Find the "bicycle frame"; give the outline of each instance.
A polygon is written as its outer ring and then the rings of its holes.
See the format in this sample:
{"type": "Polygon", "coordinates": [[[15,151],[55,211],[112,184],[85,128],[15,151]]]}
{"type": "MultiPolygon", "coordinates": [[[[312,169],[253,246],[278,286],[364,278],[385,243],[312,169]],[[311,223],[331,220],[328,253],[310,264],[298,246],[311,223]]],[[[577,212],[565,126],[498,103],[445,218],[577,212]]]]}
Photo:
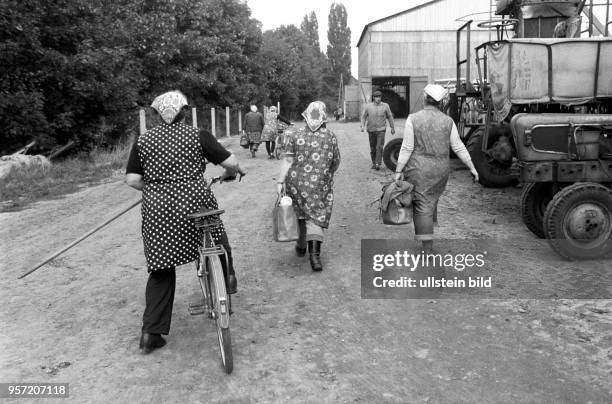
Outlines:
{"type": "Polygon", "coordinates": [[[218,257],[216,263],[221,266],[220,256],[224,256],[227,263],[227,252],[223,246],[215,244],[209,229],[215,225],[215,223],[202,225],[203,236],[202,239],[203,242],[200,248],[200,258],[197,270],[197,274],[204,298],[205,309],[211,319],[218,320],[219,318],[221,327],[225,328],[229,326],[229,315],[231,304],[228,296],[223,296],[219,297],[219,307],[216,307],[212,301],[211,284],[217,291],[222,289],[225,290],[225,277],[224,279],[222,268],[217,268],[216,272],[220,272],[221,276],[214,276],[215,269],[213,257],[218,257]]]}

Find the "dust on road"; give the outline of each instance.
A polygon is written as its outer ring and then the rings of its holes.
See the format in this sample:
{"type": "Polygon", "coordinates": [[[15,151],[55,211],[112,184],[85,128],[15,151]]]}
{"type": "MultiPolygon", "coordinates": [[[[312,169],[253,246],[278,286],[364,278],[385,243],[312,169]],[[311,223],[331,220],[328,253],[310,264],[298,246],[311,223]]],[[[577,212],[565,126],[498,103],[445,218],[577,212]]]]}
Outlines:
{"type": "MultiPolygon", "coordinates": [[[[225,140],[249,173],[241,183],[224,184],[215,187],[235,254],[235,264],[239,279],[239,292],[233,299],[235,313],[231,325],[234,353],[234,373],[227,377],[221,369],[214,324],[200,316],[190,317],[186,306],[198,297],[194,273],[188,265],[179,270],[172,326],[167,346],[145,357],[138,350],[146,273],[140,234],[140,209],[135,209],[25,279],[15,279],[38,261],[79,237],[140,196],[120,181],[93,187],[58,200],[42,202],[22,211],[0,214],[1,317],[0,382],[69,382],[71,402],[409,402],[420,403],[477,402],[608,402],[612,392],[612,302],[608,300],[445,300],[365,300],[360,297],[360,240],[366,238],[412,238],[412,228],[381,225],[376,206],[370,206],[390,172],[369,170],[368,136],[358,131],[358,123],[331,124],[340,142],[343,161],[336,178],[334,212],[323,250],[324,272],[312,273],[307,260],[294,257],[292,244],[272,242],[271,215],[278,163],[260,155],[254,160],[238,144],[238,139],[225,140]]],[[[483,238],[508,240],[503,251],[514,266],[538,277],[551,268],[577,268],[582,264],[567,264],[535,239],[519,221],[519,188],[490,190],[471,183],[468,172],[456,166],[440,205],[440,224],[435,234],[448,239],[483,238]]]]}

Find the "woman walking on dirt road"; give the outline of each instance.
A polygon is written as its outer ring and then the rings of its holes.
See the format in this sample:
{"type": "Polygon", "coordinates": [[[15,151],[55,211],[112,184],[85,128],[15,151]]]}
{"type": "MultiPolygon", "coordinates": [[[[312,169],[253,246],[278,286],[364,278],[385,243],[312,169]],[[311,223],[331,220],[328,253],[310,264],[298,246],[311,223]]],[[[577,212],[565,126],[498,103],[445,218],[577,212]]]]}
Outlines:
{"type": "MultiPolygon", "coordinates": [[[[169,334],[176,281],[175,267],[197,260],[200,235],[194,224],[186,216],[203,208],[218,209],[216,198],[208,188],[204,177],[205,159],[225,168],[222,179],[234,178],[240,170],[237,158],[219,144],[209,132],[185,125],[183,121],[188,103],[186,98],[181,92],[171,91],[156,98],[151,106],[160,116],[163,122],[139,137],[131,150],[126,171],[126,181],[129,186],[142,191],[142,235],[149,276],[146,288],[146,306],[144,311],[140,348],[144,354],[166,345],[163,336],[169,334]]],[[[229,242],[222,224],[212,231],[215,242],[224,246],[227,252],[228,262],[222,261],[226,275],[228,293],[235,293],[237,285],[229,242]]]]}
{"type": "Polygon", "coordinates": [[[257,106],[251,104],[250,108],[250,112],[247,113],[244,118],[245,125],[244,130],[246,132],[249,142],[249,147],[252,157],[255,158],[257,150],[261,141],[261,134],[265,124],[263,115],[258,112],[257,106]]]}
{"type": "Polygon", "coordinates": [[[285,152],[278,180],[277,193],[281,194],[284,189],[291,198],[298,218],[299,230],[299,238],[295,247],[297,256],[303,257],[308,249],[311,267],[313,271],[321,271],[323,267],[320,259],[321,245],[324,240],[323,229],[328,228],[332,211],[333,199],[333,177],[340,164],[340,154],[336,137],[332,131],[326,128],[327,118],[325,104],[319,100],[311,103],[303,114],[306,122],[306,127],[287,133],[284,148],[285,152]]]}
{"type": "Polygon", "coordinates": [[[273,159],[275,158],[273,154],[275,149],[275,140],[278,135],[278,120],[290,126],[291,122],[287,119],[278,114],[275,106],[271,106],[268,112],[265,117],[265,124],[262,133],[262,139],[266,144],[266,150],[268,154],[268,159],[273,159]]]}
{"type": "Polygon", "coordinates": [[[432,252],[433,244],[434,223],[437,210],[438,201],[445,189],[450,173],[449,146],[461,160],[470,170],[477,182],[478,174],[471,160],[469,153],[461,141],[454,121],[440,110],[441,104],[447,93],[445,88],[439,85],[428,84],[424,90],[424,109],[409,116],[406,121],[403,141],[398,160],[395,176],[396,182],[400,181],[404,175],[406,180],[414,185],[412,206],[415,232],[415,239],[422,242],[423,250],[427,253],[432,252]]]}

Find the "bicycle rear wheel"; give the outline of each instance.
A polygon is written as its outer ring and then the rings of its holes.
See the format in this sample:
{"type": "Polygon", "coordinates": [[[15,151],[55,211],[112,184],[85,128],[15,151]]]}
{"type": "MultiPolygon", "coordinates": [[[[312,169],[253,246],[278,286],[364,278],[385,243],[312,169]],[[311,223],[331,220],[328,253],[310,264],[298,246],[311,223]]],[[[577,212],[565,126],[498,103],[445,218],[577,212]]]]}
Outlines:
{"type": "Polygon", "coordinates": [[[226,291],[224,275],[220,260],[218,256],[213,256],[209,258],[210,260],[210,277],[211,295],[213,307],[213,311],[216,313],[214,317],[215,321],[222,361],[223,366],[227,374],[231,373],[233,369],[233,359],[230,330],[229,328],[230,308],[229,297],[226,291]]]}

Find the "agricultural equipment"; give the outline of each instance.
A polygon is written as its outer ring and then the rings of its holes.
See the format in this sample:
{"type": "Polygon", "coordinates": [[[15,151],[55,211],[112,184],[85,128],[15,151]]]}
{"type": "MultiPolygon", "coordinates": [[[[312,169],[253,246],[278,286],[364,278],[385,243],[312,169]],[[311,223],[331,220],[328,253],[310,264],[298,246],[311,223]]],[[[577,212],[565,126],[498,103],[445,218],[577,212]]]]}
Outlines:
{"type": "MultiPolygon", "coordinates": [[[[612,252],[612,73],[612,38],[608,37],[609,0],[598,5],[605,5],[606,24],[601,24],[594,14],[594,1],[553,1],[497,1],[498,14],[509,17],[487,22],[479,26],[496,28],[498,40],[479,45],[475,49],[479,78],[475,86],[471,83],[467,67],[466,79],[456,92],[459,115],[458,125],[484,185],[495,186],[509,185],[518,179],[524,184],[521,205],[522,218],[527,228],[539,237],[547,239],[554,250],[566,259],[581,259],[602,257],[612,252]],[[465,113],[470,100],[483,108],[476,115],[485,118],[476,122],[465,113]],[[582,31],[582,13],[588,15],[588,29],[582,31]],[[515,38],[503,38],[509,27],[513,28],[515,38]],[[601,36],[594,37],[598,30],[601,36]]],[[[458,30],[470,31],[470,21],[458,30]]],[[[458,77],[464,62],[458,58],[458,77]]]]}
{"type": "MultiPolygon", "coordinates": [[[[466,22],[457,32],[457,78],[452,85],[448,114],[453,117],[479,174],[481,184],[490,187],[503,187],[523,182],[521,207],[522,217],[527,228],[539,237],[547,239],[554,250],[567,259],[597,258],[612,253],[612,38],[608,37],[610,2],[543,0],[498,0],[496,14],[501,17],[483,22],[477,26],[495,30],[497,39],[475,47],[475,59],[479,79],[471,81],[470,62],[472,50],[469,38],[473,21],[466,22]],[[596,17],[605,13],[605,24],[596,17]]],[[[396,158],[399,151],[386,150],[387,159],[396,158]]]]}

